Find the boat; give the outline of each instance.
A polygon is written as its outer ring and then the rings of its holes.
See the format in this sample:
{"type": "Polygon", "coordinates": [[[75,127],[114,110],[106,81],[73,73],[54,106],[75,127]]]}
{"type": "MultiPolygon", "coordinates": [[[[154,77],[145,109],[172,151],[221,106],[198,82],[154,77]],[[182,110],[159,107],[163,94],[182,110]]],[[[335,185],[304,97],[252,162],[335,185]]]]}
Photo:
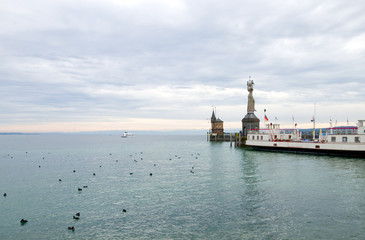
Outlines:
{"type": "Polygon", "coordinates": [[[123,138],[133,137],[133,133],[125,132],[120,136],[123,138]]]}
{"type": "Polygon", "coordinates": [[[261,150],[277,152],[282,152],[301,153],[321,155],[340,156],[365,158],[365,120],[358,120],[358,123],[356,127],[331,127],[317,130],[318,134],[318,139],[316,136],[316,129],[313,130],[313,138],[309,140],[302,137],[304,131],[296,128],[290,129],[281,129],[279,124],[266,124],[266,128],[262,129],[252,129],[248,130],[245,146],[257,150],[261,150]]]}

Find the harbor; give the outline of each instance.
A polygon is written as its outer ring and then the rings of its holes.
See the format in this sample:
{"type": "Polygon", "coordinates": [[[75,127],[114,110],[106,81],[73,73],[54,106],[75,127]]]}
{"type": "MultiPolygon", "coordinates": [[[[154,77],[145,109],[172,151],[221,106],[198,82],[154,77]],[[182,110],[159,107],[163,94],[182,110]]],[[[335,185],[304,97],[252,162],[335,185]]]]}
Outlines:
{"type": "Polygon", "coordinates": [[[312,120],[313,124],[313,129],[297,129],[295,123],[295,128],[281,128],[279,123],[269,123],[265,113],[265,127],[260,129],[260,120],[255,114],[255,101],[253,96],[254,82],[250,79],[247,83],[248,98],[247,105],[247,113],[242,120],[242,130],[237,133],[224,133],[224,123],[221,119],[217,118],[213,108],[211,119],[211,128],[207,135],[207,140],[212,141],[229,141],[231,146],[249,148],[255,150],[278,152],[301,153],[308,154],[353,157],[365,158],[365,120],[358,120],[357,126],[337,127],[332,127],[316,129],[315,124],[315,116],[312,120]]]}

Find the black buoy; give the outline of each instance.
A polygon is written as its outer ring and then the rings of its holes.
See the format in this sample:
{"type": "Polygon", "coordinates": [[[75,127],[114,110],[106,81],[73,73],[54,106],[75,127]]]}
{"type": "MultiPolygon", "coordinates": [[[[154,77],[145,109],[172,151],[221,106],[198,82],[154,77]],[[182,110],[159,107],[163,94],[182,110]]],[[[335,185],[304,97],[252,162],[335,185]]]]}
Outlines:
{"type": "Polygon", "coordinates": [[[22,219],[20,221],[21,224],[24,224],[28,222],[28,220],[22,219]]]}

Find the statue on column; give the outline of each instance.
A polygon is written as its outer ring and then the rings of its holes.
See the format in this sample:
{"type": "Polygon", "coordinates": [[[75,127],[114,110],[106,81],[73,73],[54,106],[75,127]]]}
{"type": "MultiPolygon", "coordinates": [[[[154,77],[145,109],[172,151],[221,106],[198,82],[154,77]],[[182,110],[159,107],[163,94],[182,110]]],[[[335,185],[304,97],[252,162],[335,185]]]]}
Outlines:
{"type": "Polygon", "coordinates": [[[253,88],[254,84],[253,80],[249,79],[251,80],[247,81],[247,87],[248,93],[249,91],[248,97],[247,112],[249,113],[253,113],[255,110],[256,112],[255,107],[255,100],[254,100],[252,92],[253,92],[253,88]]]}

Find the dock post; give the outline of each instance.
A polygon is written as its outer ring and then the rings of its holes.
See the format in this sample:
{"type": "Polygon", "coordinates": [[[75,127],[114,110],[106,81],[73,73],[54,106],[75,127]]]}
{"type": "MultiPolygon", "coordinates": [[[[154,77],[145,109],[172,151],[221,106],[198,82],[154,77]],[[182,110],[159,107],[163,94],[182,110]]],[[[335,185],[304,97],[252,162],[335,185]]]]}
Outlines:
{"type": "Polygon", "coordinates": [[[232,133],[230,133],[230,147],[232,147],[232,133]]]}

